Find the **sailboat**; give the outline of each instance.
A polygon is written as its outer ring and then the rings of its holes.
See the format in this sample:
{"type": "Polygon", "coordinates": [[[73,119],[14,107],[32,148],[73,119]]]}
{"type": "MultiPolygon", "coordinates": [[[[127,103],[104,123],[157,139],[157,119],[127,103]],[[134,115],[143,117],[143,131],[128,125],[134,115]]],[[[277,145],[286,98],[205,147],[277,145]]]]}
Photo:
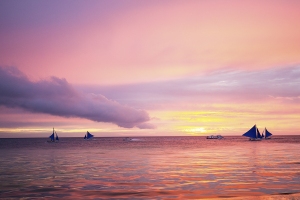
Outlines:
{"type": "Polygon", "coordinates": [[[53,127],[53,133],[49,136],[50,140],[47,142],[58,142],[59,140],[59,138],[56,132],[56,130],[55,132],[53,127]]]}
{"type": "Polygon", "coordinates": [[[242,135],[243,136],[249,137],[249,140],[254,141],[261,141],[262,137],[262,136],[259,131],[255,124],[252,128],[242,135]]]}
{"type": "Polygon", "coordinates": [[[87,131],[87,133],[84,137],[85,140],[88,140],[93,138],[95,136],[93,135],[87,131]]]}
{"type": "Polygon", "coordinates": [[[272,136],[272,132],[271,134],[265,127],[265,131],[264,129],[265,133],[265,135],[261,136],[266,139],[271,139],[270,136],[272,136]]]}

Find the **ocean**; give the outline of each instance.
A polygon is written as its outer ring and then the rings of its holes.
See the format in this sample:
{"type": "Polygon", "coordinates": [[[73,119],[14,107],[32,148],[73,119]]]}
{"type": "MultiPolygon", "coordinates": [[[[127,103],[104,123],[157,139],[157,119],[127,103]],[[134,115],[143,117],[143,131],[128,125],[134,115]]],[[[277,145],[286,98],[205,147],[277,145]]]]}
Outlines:
{"type": "Polygon", "coordinates": [[[5,139],[0,139],[0,199],[7,199],[157,199],[300,199],[300,136],[272,136],[271,140],[251,141],[244,137],[238,136],[226,136],[222,140],[215,139],[208,140],[204,137],[132,137],[132,141],[123,141],[124,138],[112,137],[98,137],[91,141],[85,141],[81,138],[61,138],[58,143],[46,143],[47,138],[5,139]]]}

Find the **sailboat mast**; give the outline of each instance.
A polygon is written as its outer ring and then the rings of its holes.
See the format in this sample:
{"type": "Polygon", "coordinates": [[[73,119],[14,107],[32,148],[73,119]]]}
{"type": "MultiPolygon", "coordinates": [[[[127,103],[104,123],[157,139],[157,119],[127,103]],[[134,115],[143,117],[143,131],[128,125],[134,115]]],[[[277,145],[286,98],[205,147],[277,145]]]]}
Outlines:
{"type": "Polygon", "coordinates": [[[258,129],[255,123],[256,129],[256,133],[255,137],[257,138],[258,133],[258,129]]]}
{"type": "Polygon", "coordinates": [[[267,130],[265,126],[265,138],[267,138],[267,130]]]}

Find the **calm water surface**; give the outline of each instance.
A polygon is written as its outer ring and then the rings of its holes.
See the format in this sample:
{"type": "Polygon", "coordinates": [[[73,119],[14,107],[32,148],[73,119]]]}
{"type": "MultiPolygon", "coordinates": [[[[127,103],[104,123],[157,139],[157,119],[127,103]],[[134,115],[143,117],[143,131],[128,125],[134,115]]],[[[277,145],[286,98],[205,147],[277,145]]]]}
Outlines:
{"type": "Polygon", "coordinates": [[[208,140],[203,137],[138,137],[128,143],[121,138],[96,138],[92,141],[85,141],[81,138],[61,138],[60,143],[47,143],[45,139],[0,139],[0,198],[15,199],[23,198],[34,199],[57,199],[61,198],[66,199],[211,199],[215,198],[238,199],[300,199],[300,136],[276,136],[269,140],[252,142],[243,137],[226,137],[221,140],[208,140]]]}

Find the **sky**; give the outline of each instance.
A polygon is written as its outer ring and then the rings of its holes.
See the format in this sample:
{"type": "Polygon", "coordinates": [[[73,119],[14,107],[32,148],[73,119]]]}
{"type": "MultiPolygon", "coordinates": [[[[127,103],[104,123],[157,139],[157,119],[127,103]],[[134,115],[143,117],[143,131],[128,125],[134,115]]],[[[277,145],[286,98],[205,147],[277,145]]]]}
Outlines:
{"type": "Polygon", "coordinates": [[[162,0],[141,1],[137,0],[66,0],[62,1],[30,0],[0,0],[0,137],[48,137],[52,132],[53,126],[61,137],[83,137],[87,130],[98,137],[153,136],[203,136],[215,134],[228,135],[241,135],[256,124],[261,132],[266,128],[275,135],[290,135],[299,134],[300,126],[300,1],[292,0],[241,1],[235,0],[222,1],[162,0]]]}

